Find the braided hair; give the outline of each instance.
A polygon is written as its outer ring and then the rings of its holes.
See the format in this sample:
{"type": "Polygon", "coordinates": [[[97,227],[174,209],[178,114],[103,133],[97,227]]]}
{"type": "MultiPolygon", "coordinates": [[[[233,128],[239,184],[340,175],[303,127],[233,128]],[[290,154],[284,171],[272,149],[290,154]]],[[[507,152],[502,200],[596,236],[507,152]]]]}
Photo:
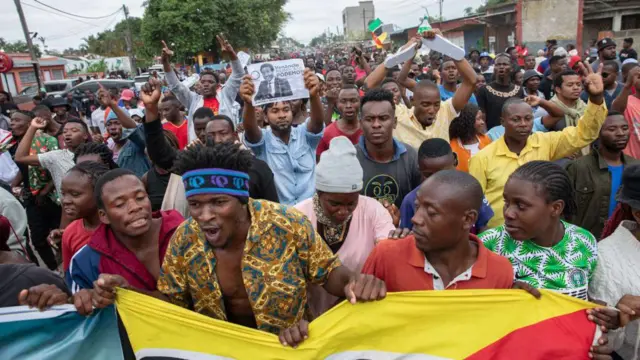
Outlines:
{"type": "Polygon", "coordinates": [[[478,106],[469,102],[462,110],[459,116],[457,117],[450,123],[449,134],[450,139],[460,139],[463,143],[471,140],[475,138],[477,132],[475,126],[476,117],[479,110],[478,106]]]}
{"type": "Polygon", "coordinates": [[[89,161],[85,161],[75,165],[74,167],[69,170],[69,172],[76,172],[88,177],[90,180],[92,190],[96,183],[99,178],[110,170],[107,166],[101,163],[89,161]]]}
{"type": "Polygon", "coordinates": [[[76,149],[74,157],[74,163],[77,163],[77,159],[81,156],[88,155],[98,155],[100,158],[103,164],[107,166],[110,170],[118,168],[118,165],[114,162],[113,157],[113,153],[111,149],[106,145],[101,143],[92,142],[88,142],[82,144],[76,149]]]}
{"type": "Polygon", "coordinates": [[[518,168],[510,177],[510,179],[515,178],[533,183],[545,198],[547,203],[559,200],[564,202],[563,214],[565,218],[569,218],[576,213],[577,207],[574,196],[574,189],[568,174],[564,168],[554,163],[546,161],[531,161],[518,168]]]}

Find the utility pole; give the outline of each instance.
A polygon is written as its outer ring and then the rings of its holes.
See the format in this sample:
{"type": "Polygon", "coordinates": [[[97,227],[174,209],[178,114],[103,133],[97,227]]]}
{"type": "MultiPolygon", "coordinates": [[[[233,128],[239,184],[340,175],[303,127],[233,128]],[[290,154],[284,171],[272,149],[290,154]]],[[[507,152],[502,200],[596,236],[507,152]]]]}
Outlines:
{"type": "Polygon", "coordinates": [[[123,5],[123,12],[124,12],[127,29],[126,43],[127,47],[127,53],[130,61],[131,71],[131,76],[137,76],[137,69],[135,61],[135,57],[132,52],[132,38],[130,24],[128,14],[129,14],[126,5],[123,5]]]}
{"type": "Polygon", "coordinates": [[[42,83],[40,77],[40,67],[38,58],[36,56],[32,41],[24,15],[20,2],[20,0],[14,0],[15,5],[20,19],[23,30],[30,53],[38,87],[38,92],[42,87],[42,83]]]}
{"type": "Polygon", "coordinates": [[[439,20],[440,24],[440,28],[442,29],[443,15],[442,16],[443,8],[443,0],[439,0],[439,14],[440,18],[439,20]]]}
{"type": "Polygon", "coordinates": [[[367,30],[366,21],[366,9],[363,9],[363,30],[366,35],[367,30]]]}

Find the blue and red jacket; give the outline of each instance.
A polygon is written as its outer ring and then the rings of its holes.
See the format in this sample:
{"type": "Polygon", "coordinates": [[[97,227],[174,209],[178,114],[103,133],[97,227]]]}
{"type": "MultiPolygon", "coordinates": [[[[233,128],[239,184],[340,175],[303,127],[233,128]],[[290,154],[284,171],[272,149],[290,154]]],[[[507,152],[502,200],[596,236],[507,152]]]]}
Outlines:
{"type": "MultiPolygon", "coordinates": [[[[118,241],[109,225],[101,224],[95,231],[89,243],[83,247],[72,257],[69,268],[66,273],[66,281],[69,288],[74,293],[82,289],[93,289],[93,282],[97,280],[101,273],[119,275],[126,279],[132,287],[149,291],[156,290],[157,283],[154,277],[138,259],[135,254],[118,241]]],[[[152,214],[153,219],[162,218],[162,222],[159,237],[159,260],[161,265],[167,248],[176,229],[184,220],[181,214],[173,209],[169,211],[159,211],[152,214]]]]}

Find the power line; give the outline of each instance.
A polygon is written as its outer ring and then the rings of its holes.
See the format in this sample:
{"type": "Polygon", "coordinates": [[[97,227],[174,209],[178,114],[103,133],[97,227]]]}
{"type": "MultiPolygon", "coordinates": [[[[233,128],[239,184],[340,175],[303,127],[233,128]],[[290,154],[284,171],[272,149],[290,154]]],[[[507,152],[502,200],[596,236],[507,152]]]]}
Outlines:
{"type": "MultiPolygon", "coordinates": [[[[84,33],[88,31],[93,31],[93,28],[100,27],[96,25],[92,25],[91,27],[88,27],[81,30],[71,31],[74,33],[66,35],[58,34],[47,37],[45,37],[46,40],[53,41],[71,37],[84,33]]],[[[106,26],[102,31],[97,31],[99,32],[103,32],[109,29],[118,18],[117,13],[116,15],[106,26]]]]}
{"type": "Polygon", "coordinates": [[[63,17],[79,22],[84,23],[88,25],[96,26],[97,25],[81,20],[68,16],[62,14],[54,13],[49,10],[45,9],[26,3],[22,3],[22,5],[37,9],[48,13],[50,14],[57,15],[63,17]]]}
{"type": "Polygon", "coordinates": [[[105,16],[95,17],[90,17],[73,14],[56,8],[42,2],[38,0],[33,0],[37,3],[54,10],[64,14],[80,18],[95,20],[96,19],[101,19],[110,17],[116,14],[121,11],[122,11],[122,8],[120,8],[116,11],[110,14],[105,16]]]}

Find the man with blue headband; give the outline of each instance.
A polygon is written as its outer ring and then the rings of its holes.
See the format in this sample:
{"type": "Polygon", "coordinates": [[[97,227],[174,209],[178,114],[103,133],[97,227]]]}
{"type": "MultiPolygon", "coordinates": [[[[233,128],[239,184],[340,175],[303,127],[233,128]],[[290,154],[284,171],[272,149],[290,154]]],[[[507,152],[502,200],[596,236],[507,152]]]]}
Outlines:
{"type": "Polygon", "coordinates": [[[214,318],[273,333],[278,334],[283,345],[296,346],[308,336],[308,311],[307,286],[311,284],[322,285],[330,294],[353,302],[383,299],[386,294],[384,283],[372,276],[356,275],[346,268],[317,233],[306,216],[292,208],[265,200],[256,200],[249,197],[249,170],[253,157],[251,153],[233,144],[218,144],[212,147],[195,146],[181,152],[176,162],[177,172],[182,174],[191,217],[177,229],[166,254],[158,282],[159,297],[183,307],[214,318]]]}

